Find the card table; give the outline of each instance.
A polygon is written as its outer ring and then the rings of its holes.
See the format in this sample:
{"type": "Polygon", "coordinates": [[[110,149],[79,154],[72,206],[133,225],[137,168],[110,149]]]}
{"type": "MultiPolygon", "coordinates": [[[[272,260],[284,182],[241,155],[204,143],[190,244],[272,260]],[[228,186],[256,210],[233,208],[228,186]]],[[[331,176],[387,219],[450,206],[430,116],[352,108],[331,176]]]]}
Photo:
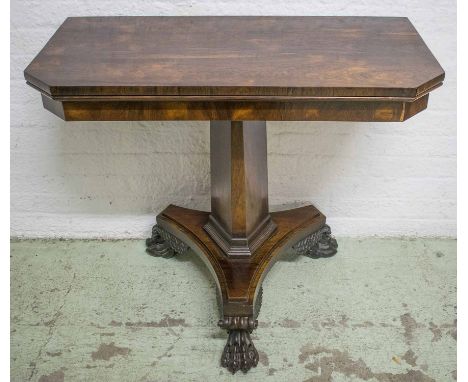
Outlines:
{"type": "Polygon", "coordinates": [[[337,244],[323,214],[312,205],[278,212],[269,212],[268,194],[266,121],[331,121],[402,122],[427,108],[429,92],[442,85],[444,71],[408,19],[395,17],[202,17],[73,17],[66,20],[24,71],[26,82],[40,92],[44,108],[66,121],[125,121],[210,120],[211,211],[201,211],[170,205],[157,216],[147,248],[150,254],[167,258],[186,252],[200,256],[211,271],[217,284],[221,313],[219,326],[228,331],[228,340],[221,357],[221,364],[232,372],[248,370],[257,365],[259,357],[250,335],[256,329],[262,294],[262,281],[270,268],[284,253],[292,251],[313,258],[333,256],[337,251],[337,244]]]}

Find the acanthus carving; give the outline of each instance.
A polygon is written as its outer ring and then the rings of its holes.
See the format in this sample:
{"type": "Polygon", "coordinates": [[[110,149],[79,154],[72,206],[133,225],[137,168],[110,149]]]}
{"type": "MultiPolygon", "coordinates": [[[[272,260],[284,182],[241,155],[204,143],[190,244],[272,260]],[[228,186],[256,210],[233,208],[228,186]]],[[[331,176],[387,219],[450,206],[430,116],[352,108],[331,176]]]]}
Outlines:
{"type": "Polygon", "coordinates": [[[330,257],[336,254],[338,246],[336,239],[333,238],[330,227],[328,225],[324,225],[322,228],[315,232],[298,242],[292,247],[298,254],[307,256],[313,258],[330,257]]]}
{"type": "Polygon", "coordinates": [[[258,321],[251,317],[246,316],[241,317],[237,316],[225,316],[224,318],[218,321],[218,326],[224,329],[229,330],[233,330],[238,329],[247,330],[251,333],[255,329],[256,329],[258,325],[258,321]]]}
{"type": "Polygon", "coordinates": [[[189,248],[186,244],[176,237],[163,229],[157,225],[154,225],[152,229],[152,237],[146,240],[147,252],[153,256],[169,258],[177,254],[182,254],[186,252],[189,248]]]}

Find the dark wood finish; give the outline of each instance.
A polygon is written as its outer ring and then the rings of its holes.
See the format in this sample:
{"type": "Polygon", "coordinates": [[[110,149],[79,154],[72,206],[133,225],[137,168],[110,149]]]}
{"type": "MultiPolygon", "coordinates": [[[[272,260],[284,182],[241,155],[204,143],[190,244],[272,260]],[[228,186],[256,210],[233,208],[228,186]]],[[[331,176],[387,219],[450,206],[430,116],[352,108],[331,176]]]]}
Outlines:
{"type": "Polygon", "coordinates": [[[205,229],[228,256],[250,256],[271,234],[276,228],[271,219],[268,209],[268,187],[266,121],[212,121],[210,125],[211,169],[211,213],[205,229]]]}
{"type": "Polygon", "coordinates": [[[157,224],[164,229],[181,240],[204,259],[215,277],[222,299],[222,310],[224,316],[253,316],[256,296],[260,285],[267,272],[282,253],[289,249],[298,241],[315,231],[319,230],[325,223],[325,216],[313,206],[308,206],[285,211],[271,213],[271,217],[278,229],[257,249],[253,255],[245,258],[229,258],[205,231],[204,227],[208,221],[210,213],[206,212],[188,209],[171,205],[157,216],[157,224]]]}
{"type": "Polygon", "coordinates": [[[54,97],[71,95],[90,96],[115,95],[119,96],[152,95],[211,95],[314,96],[374,97],[379,96],[414,97],[443,80],[444,72],[408,19],[392,17],[283,17],[279,16],[231,17],[73,17],[67,19],[25,71],[25,76],[28,81],[54,97]]]}
{"type": "Polygon", "coordinates": [[[198,120],[211,120],[212,213],[170,206],[157,216],[157,223],[147,244],[147,251],[153,255],[167,258],[192,248],[205,262],[214,275],[222,302],[222,318],[218,325],[230,333],[221,361],[222,365],[234,372],[256,366],[259,357],[250,337],[257,324],[256,318],[261,300],[261,283],[267,272],[281,254],[290,249],[310,257],[328,257],[336,254],[337,246],[323,215],[312,206],[269,214],[267,173],[266,120],[345,121],[370,121],[377,122],[404,121],[427,107],[429,93],[443,83],[444,71],[407,18],[361,17],[243,17],[88,17],[68,18],[24,72],[28,84],[41,92],[44,107],[63,119],[69,121],[198,120]]]}
{"type": "Polygon", "coordinates": [[[387,101],[361,101],[355,100],[343,101],[312,101],[308,100],[286,101],[98,101],[55,101],[43,94],[43,101],[44,107],[61,118],[68,121],[123,121],[146,120],[244,120],[297,121],[347,121],[400,122],[405,120],[427,107],[428,93],[412,102],[387,101]]]}
{"type": "Polygon", "coordinates": [[[29,84],[43,93],[43,106],[66,121],[181,120],[245,120],[366,121],[385,122],[405,120],[427,107],[428,93],[442,84],[445,73],[407,18],[363,17],[260,17],[88,17],[68,18],[26,69],[24,75],[29,84]]]}
{"type": "Polygon", "coordinates": [[[259,246],[252,256],[234,258],[226,254],[207,233],[204,228],[209,220],[211,213],[170,206],[157,216],[157,224],[153,229],[153,237],[147,241],[148,251],[153,255],[167,257],[171,255],[171,249],[184,252],[186,243],[206,263],[212,274],[218,288],[218,295],[220,296],[222,318],[217,325],[229,331],[229,337],[221,358],[221,364],[234,373],[239,370],[247,371],[258,364],[259,355],[249,335],[257,326],[256,318],[260,308],[262,292],[261,284],[268,271],[283,254],[292,249],[312,257],[327,257],[336,253],[337,243],[330,236],[330,229],[325,224],[325,218],[313,205],[286,211],[271,213],[271,217],[277,229],[270,237],[259,246]],[[162,236],[171,243],[165,246],[162,236]],[[292,247],[296,242],[298,247],[292,247]]]}

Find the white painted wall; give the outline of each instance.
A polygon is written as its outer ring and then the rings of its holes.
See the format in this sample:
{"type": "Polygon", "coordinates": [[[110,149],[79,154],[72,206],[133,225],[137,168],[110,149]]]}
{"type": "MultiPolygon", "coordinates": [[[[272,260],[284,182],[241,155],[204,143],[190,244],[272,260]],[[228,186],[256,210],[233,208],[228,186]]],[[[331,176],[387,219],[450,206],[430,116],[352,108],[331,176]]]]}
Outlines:
{"type": "Polygon", "coordinates": [[[270,203],[274,210],[286,205],[314,202],[328,217],[336,235],[422,235],[456,236],[456,5],[454,0],[386,0],[330,1],[228,0],[220,1],[179,0],[139,1],[117,0],[13,0],[11,6],[11,235],[28,237],[147,237],[156,214],[169,203],[209,210],[209,128],[206,122],[66,123],[43,109],[39,94],[24,83],[23,70],[67,16],[115,15],[361,15],[409,17],[445,70],[445,85],[431,94],[427,110],[404,123],[336,123],[332,122],[268,123],[270,203]]]}

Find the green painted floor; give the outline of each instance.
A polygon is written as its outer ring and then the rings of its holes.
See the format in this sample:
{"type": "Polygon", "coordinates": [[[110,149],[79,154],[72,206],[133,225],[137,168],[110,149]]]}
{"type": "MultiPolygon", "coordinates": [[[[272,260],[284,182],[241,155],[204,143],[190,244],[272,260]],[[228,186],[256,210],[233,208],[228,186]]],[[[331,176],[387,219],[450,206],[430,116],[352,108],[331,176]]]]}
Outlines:
{"type": "Polygon", "coordinates": [[[214,283],[201,262],[191,253],[172,259],[153,258],[145,254],[144,241],[20,241],[11,243],[11,380],[48,382],[71,381],[310,381],[318,382],[333,381],[409,382],[451,381],[456,379],[456,241],[432,239],[360,239],[338,238],[339,252],[334,258],[316,260],[292,255],[275,265],[264,282],[263,304],[259,317],[259,327],[252,336],[260,355],[259,365],[247,374],[237,373],[234,377],[218,365],[227,335],[216,326],[218,318],[214,283]]]}

